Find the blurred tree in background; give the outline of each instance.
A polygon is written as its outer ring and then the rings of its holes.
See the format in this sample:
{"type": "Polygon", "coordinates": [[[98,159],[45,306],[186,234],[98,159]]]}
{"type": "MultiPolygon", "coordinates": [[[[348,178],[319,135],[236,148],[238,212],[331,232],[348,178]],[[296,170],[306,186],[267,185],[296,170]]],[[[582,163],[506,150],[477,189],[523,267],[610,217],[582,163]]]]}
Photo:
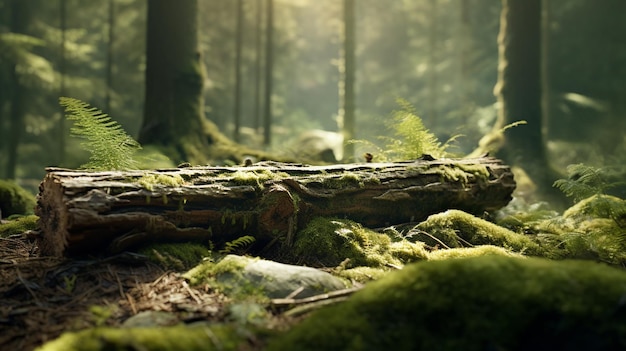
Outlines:
{"type": "MultiPolygon", "coordinates": [[[[64,94],[103,108],[110,102],[108,113],[128,131],[145,142],[167,144],[176,142],[145,131],[149,124],[143,120],[145,83],[148,0],[53,0],[0,0],[0,172],[3,178],[14,175],[24,183],[31,178],[36,185],[48,165],[74,167],[83,163],[87,156],[81,152],[76,140],[67,139],[64,159],[58,154],[60,135],[66,135],[57,101],[61,91],[61,69],[64,65],[64,94]],[[15,38],[11,15],[17,3],[30,9],[29,19],[20,23],[28,37],[15,38]],[[27,102],[16,125],[10,111],[19,110],[19,100],[15,100],[14,78],[21,82],[27,102]],[[9,135],[17,136],[22,135],[16,150],[15,167],[11,167],[9,135]],[[67,3],[63,31],[60,1],[67,3]]],[[[411,103],[428,128],[443,140],[454,134],[462,133],[456,152],[460,155],[468,154],[496,123],[497,100],[492,91],[497,80],[498,50],[497,41],[502,3],[490,0],[360,0],[354,2],[355,22],[355,138],[378,142],[377,136],[388,134],[387,123],[399,97],[411,103]]],[[[297,153],[299,133],[314,129],[338,132],[339,93],[343,16],[341,0],[273,0],[271,38],[272,74],[263,73],[268,66],[262,48],[267,45],[268,0],[243,1],[240,57],[236,70],[237,1],[225,0],[204,0],[197,3],[199,52],[206,69],[203,118],[216,123],[224,134],[233,136],[236,72],[240,72],[240,143],[281,153],[297,153]],[[270,145],[263,146],[264,133],[258,110],[269,110],[272,124],[270,145]],[[271,105],[259,98],[267,92],[271,105]]],[[[545,44],[543,95],[549,97],[544,122],[548,161],[560,168],[574,162],[606,163],[625,153],[625,115],[626,44],[622,34],[626,25],[622,19],[626,4],[623,0],[551,0],[544,3],[543,35],[545,44]]],[[[517,127],[520,133],[531,124],[517,127]]],[[[148,122],[155,113],[146,113],[148,122]]]]}

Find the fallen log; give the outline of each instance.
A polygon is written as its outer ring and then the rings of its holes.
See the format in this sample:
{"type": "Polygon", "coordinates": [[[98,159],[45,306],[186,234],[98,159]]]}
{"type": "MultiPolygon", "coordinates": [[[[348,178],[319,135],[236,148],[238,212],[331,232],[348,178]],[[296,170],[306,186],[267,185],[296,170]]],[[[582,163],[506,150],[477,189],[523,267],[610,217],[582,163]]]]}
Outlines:
{"type": "Polygon", "coordinates": [[[449,209],[458,209],[477,214],[502,208],[510,201],[515,184],[510,168],[497,159],[489,157],[470,159],[438,159],[426,158],[406,162],[345,164],[323,166],[262,162],[246,166],[224,167],[209,166],[148,170],[92,172],[49,167],[41,184],[36,211],[41,229],[40,247],[43,254],[57,256],[104,252],[118,252],[153,241],[197,241],[219,243],[230,241],[244,235],[253,235],[259,243],[279,242],[290,246],[296,232],[315,216],[330,216],[351,219],[371,228],[421,220],[432,214],[449,209]]]}

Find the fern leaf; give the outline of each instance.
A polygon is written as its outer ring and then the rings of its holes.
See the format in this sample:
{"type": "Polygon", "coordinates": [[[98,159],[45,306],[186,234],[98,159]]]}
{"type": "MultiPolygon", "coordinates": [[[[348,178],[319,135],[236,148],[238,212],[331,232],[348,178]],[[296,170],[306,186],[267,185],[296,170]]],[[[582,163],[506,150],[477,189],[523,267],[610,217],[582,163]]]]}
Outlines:
{"type": "Polygon", "coordinates": [[[443,146],[436,136],[425,127],[421,118],[417,115],[413,106],[405,100],[399,99],[398,102],[402,110],[395,111],[392,116],[393,123],[392,128],[397,138],[388,138],[387,152],[393,155],[392,159],[399,159],[403,160],[420,158],[423,154],[429,154],[435,157],[445,156],[447,154],[446,150],[449,145],[447,141],[443,146]]]}
{"type": "Polygon", "coordinates": [[[59,100],[60,105],[64,107],[66,112],[66,117],[74,122],[74,126],[70,130],[71,134],[84,140],[81,144],[90,154],[89,162],[80,167],[83,168],[98,170],[111,170],[132,169],[137,168],[137,162],[134,158],[135,153],[141,148],[140,144],[127,134],[120,125],[98,109],[80,100],[66,97],[61,97],[59,100]]]}
{"type": "Polygon", "coordinates": [[[567,167],[568,178],[555,181],[553,186],[559,189],[567,196],[572,198],[576,202],[597,194],[601,194],[610,186],[607,182],[603,173],[603,169],[585,165],[583,164],[574,164],[567,167]]]}
{"type": "Polygon", "coordinates": [[[238,250],[241,250],[249,246],[253,243],[254,243],[255,239],[254,237],[249,235],[246,235],[226,243],[224,249],[220,250],[221,255],[222,254],[229,254],[234,252],[238,250]]]}

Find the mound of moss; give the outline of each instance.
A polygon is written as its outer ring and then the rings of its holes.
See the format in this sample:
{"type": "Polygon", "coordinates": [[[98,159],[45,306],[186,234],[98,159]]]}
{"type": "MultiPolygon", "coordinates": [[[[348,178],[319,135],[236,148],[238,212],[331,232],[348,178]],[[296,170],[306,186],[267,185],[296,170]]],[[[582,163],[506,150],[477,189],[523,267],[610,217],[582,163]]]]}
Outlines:
{"type": "Polygon", "coordinates": [[[294,255],[297,259],[309,265],[337,266],[346,259],[350,259],[350,266],[358,266],[381,267],[389,264],[394,265],[402,265],[406,263],[424,260],[428,254],[422,243],[414,243],[398,238],[393,239],[389,236],[366,228],[355,222],[348,220],[318,217],[310,221],[306,227],[297,233],[293,248],[290,248],[290,254],[294,255]]]}
{"type": "Polygon", "coordinates": [[[282,336],[273,340],[266,350],[500,350],[617,350],[626,348],[626,272],[595,263],[579,261],[554,261],[538,258],[516,258],[500,256],[484,256],[415,263],[371,283],[344,303],[320,310],[282,336]]]}
{"type": "Polygon", "coordinates": [[[429,245],[438,246],[442,243],[451,248],[456,248],[466,246],[466,242],[472,245],[493,245],[502,247],[531,256],[542,256],[544,252],[539,245],[526,235],[516,233],[493,223],[483,220],[465,212],[458,210],[449,210],[445,212],[429,216],[426,221],[419,224],[416,229],[430,235],[419,235],[414,238],[423,241],[429,245]]]}
{"type": "Polygon", "coordinates": [[[37,351],[94,351],[117,350],[172,351],[176,350],[181,351],[239,350],[243,347],[249,347],[249,333],[227,325],[207,325],[201,324],[194,326],[154,327],[138,328],[99,328],[89,329],[78,332],[69,332],[56,339],[41,346],[37,351]]]}
{"type": "Polygon", "coordinates": [[[36,203],[34,195],[30,193],[12,181],[4,180],[0,180],[0,213],[2,218],[8,217],[15,214],[24,215],[29,214],[33,214],[36,203]]]}

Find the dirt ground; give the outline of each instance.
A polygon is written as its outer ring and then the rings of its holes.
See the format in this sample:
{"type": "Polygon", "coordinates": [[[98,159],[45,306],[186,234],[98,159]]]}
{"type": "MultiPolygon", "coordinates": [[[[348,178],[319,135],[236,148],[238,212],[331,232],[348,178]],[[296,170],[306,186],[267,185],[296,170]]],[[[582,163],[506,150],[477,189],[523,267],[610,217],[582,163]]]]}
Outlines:
{"type": "Polygon", "coordinates": [[[0,238],[0,350],[15,350],[30,351],[64,332],[96,326],[118,326],[128,318],[142,311],[166,311],[174,313],[182,323],[198,320],[223,320],[223,307],[228,298],[206,286],[190,287],[178,272],[166,271],[139,255],[128,253],[103,258],[89,257],[70,259],[39,256],[35,235],[26,233],[8,238],[0,238]]]}

